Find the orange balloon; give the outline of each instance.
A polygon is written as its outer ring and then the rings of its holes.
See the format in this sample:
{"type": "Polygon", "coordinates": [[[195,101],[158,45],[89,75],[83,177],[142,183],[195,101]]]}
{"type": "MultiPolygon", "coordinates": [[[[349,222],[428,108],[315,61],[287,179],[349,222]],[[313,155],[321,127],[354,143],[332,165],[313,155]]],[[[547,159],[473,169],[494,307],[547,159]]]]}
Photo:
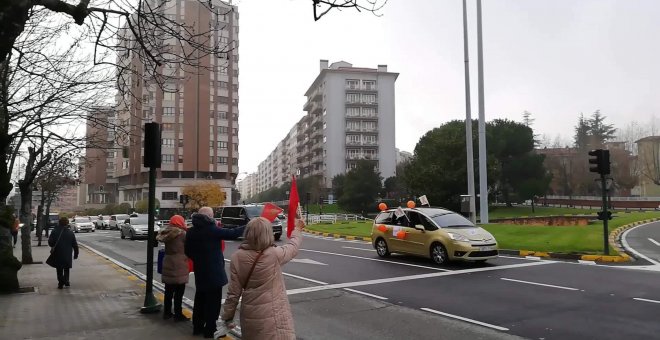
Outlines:
{"type": "Polygon", "coordinates": [[[398,233],[397,231],[396,237],[399,239],[405,239],[406,235],[406,232],[404,231],[399,231],[398,233]]]}
{"type": "Polygon", "coordinates": [[[414,208],[415,208],[416,205],[414,201],[410,200],[412,201],[408,201],[407,203],[407,207],[411,209],[414,208]]]}
{"type": "Polygon", "coordinates": [[[378,207],[380,211],[384,211],[388,209],[387,205],[384,203],[380,203],[378,206],[378,207]]]}
{"type": "Polygon", "coordinates": [[[378,230],[382,232],[386,232],[387,231],[387,227],[384,225],[379,225],[378,228],[378,230]]]}

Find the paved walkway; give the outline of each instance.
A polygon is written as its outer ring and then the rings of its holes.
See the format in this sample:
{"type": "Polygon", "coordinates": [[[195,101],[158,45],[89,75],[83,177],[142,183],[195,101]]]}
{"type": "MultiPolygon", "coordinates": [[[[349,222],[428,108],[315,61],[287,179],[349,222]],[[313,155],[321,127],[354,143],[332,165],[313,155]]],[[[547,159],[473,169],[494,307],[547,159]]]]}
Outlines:
{"type": "MultiPolygon", "coordinates": [[[[36,291],[31,293],[0,295],[0,338],[7,339],[196,339],[201,337],[192,337],[192,326],[190,322],[175,323],[171,320],[163,321],[161,313],[146,315],[138,312],[144,301],[144,283],[117,266],[81,247],[79,259],[74,261],[70,276],[71,287],[58,290],[55,269],[45,264],[24,265],[19,272],[19,280],[21,287],[35,287],[36,291]]],[[[45,262],[50,248],[46,246],[36,247],[36,240],[32,249],[34,261],[45,262]]],[[[17,258],[21,257],[19,243],[13,252],[17,258]]]]}

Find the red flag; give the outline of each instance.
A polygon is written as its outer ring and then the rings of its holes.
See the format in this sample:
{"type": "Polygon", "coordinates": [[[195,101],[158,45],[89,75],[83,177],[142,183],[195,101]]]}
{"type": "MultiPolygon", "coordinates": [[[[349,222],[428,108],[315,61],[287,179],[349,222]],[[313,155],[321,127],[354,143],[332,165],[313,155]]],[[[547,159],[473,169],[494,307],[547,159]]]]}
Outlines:
{"type": "Polygon", "coordinates": [[[300,218],[299,213],[299,197],[296,182],[295,176],[292,176],[292,181],[290,193],[287,222],[287,237],[290,238],[291,234],[295,227],[295,219],[300,218]]]}
{"type": "Polygon", "coordinates": [[[261,217],[263,217],[267,219],[271,222],[272,222],[276,219],[279,214],[283,212],[283,209],[272,203],[268,202],[269,203],[265,203],[261,217]]]}

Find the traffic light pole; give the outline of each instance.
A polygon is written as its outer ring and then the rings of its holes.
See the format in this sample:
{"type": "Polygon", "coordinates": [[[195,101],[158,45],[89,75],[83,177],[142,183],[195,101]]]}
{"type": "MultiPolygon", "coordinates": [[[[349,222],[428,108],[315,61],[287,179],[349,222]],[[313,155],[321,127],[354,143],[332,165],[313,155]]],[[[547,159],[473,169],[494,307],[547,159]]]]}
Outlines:
{"type": "Polygon", "coordinates": [[[156,299],[153,293],[153,269],[154,259],[155,233],[154,228],[156,204],[155,205],[156,177],[156,169],[161,167],[161,132],[159,123],[146,123],[144,131],[145,146],[144,155],[144,166],[149,168],[149,184],[148,207],[147,261],[146,268],[146,287],[144,305],[139,312],[144,313],[156,313],[160,311],[161,306],[156,299]]]}
{"type": "Polygon", "coordinates": [[[609,246],[608,219],[609,221],[608,214],[607,185],[605,175],[601,174],[602,203],[603,221],[603,238],[604,254],[609,256],[609,246]]]}

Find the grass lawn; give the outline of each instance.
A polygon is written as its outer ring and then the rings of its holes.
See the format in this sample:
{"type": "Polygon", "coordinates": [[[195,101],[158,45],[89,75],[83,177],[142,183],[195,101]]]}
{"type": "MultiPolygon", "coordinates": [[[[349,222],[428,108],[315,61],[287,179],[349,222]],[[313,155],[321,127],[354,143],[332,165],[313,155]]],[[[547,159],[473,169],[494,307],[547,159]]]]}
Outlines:
{"type": "Polygon", "coordinates": [[[368,237],[371,235],[372,221],[368,221],[366,222],[354,222],[331,224],[315,224],[307,226],[307,229],[320,232],[340,234],[342,235],[359,236],[368,237]]]}
{"type": "MultiPolygon", "coordinates": [[[[589,253],[598,254],[602,253],[603,241],[603,230],[602,221],[586,226],[533,226],[498,224],[490,224],[482,226],[496,237],[501,249],[530,250],[569,253],[589,253]]],[[[315,231],[345,235],[370,237],[372,223],[368,222],[350,222],[348,223],[310,225],[306,228],[315,231]]],[[[615,212],[616,217],[609,222],[609,232],[620,226],[636,221],[660,217],[660,212],[637,212],[631,213],[615,212]]],[[[610,254],[617,254],[614,250],[610,248],[610,254]]]]}
{"type": "Polygon", "coordinates": [[[543,216],[556,215],[587,214],[597,214],[595,213],[601,209],[587,209],[569,208],[547,207],[535,207],[534,212],[532,212],[532,208],[527,206],[518,206],[510,207],[498,206],[490,209],[489,214],[489,218],[519,217],[522,216],[543,216]]]}

